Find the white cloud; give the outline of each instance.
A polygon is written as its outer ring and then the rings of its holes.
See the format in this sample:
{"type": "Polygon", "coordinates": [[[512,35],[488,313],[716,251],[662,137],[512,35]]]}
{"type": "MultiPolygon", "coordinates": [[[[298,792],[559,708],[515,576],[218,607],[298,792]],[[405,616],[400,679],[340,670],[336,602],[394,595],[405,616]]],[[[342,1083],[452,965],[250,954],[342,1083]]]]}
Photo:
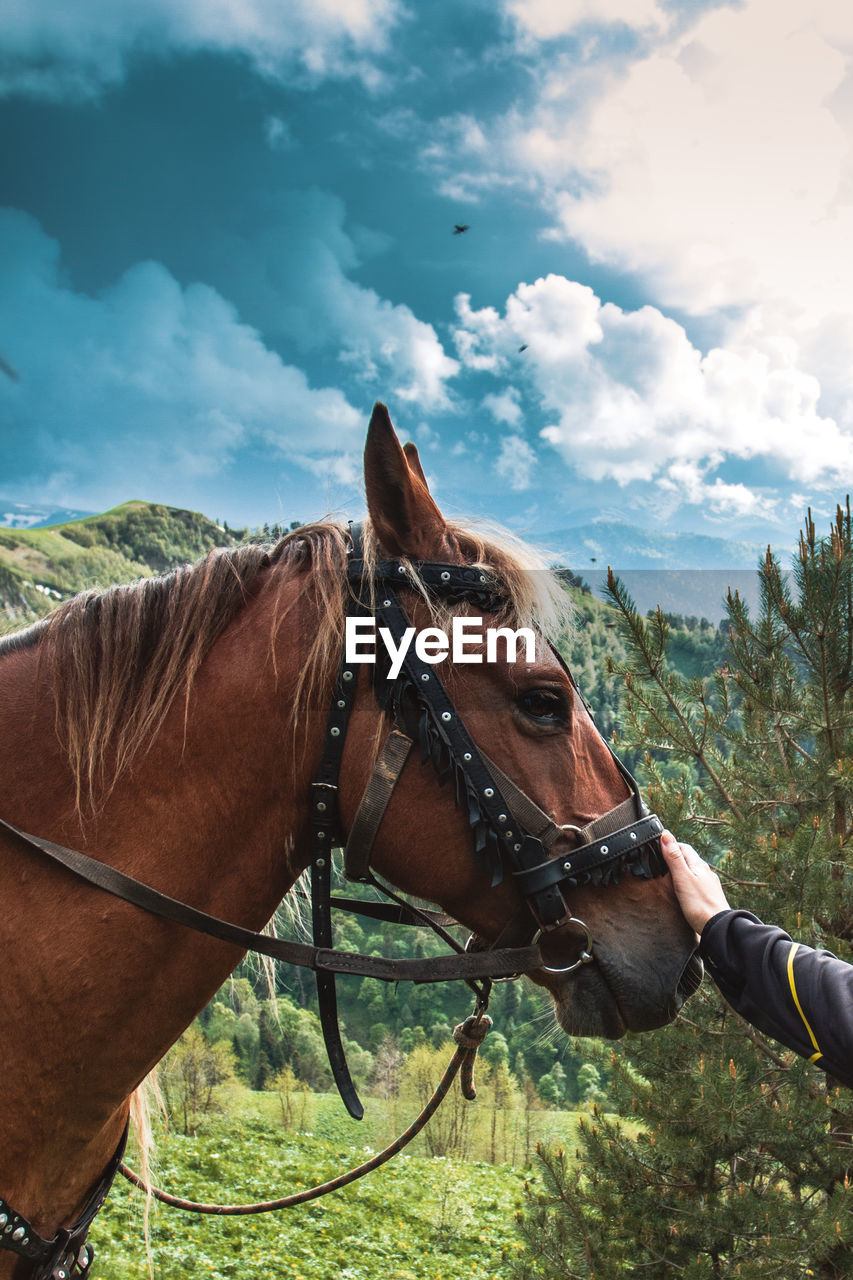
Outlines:
{"type": "MultiPolygon", "coordinates": [[[[473,195],[509,186],[537,192],[542,207],[554,215],[553,239],[574,238],[592,259],[635,276],[655,304],[703,318],[713,350],[694,348],[681,326],[651,307],[626,316],[577,286],[519,285],[503,313],[460,300],[457,351],[467,369],[524,378],[549,414],[547,439],[592,479],[667,479],[688,500],[722,515],[774,510],[773,486],[791,479],[802,485],[848,484],[853,470],[853,82],[853,10],[832,0],[745,0],[648,28],[632,49],[607,40],[542,51],[535,101],[524,110],[518,102],[494,117],[457,117],[427,158],[473,195]],[[751,468],[757,488],[716,473],[726,459],[751,468]],[[522,373],[509,360],[519,343],[528,343],[522,373]]],[[[514,0],[510,8],[532,41],[556,38],[589,14],[585,0],[559,5],[543,0],[514,0]]],[[[620,9],[594,5],[600,20],[620,9]]]]}
{"type": "Polygon", "coordinates": [[[705,356],[691,344],[682,326],[649,305],[631,313],[600,301],[590,288],[555,275],[519,287],[508,299],[503,316],[492,308],[473,310],[466,294],[457,298],[459,353],[467,367],[518,377],[518,363],[512,359],[521,340],[528,344],[523,367],[528,386],[550,420],[540,434],[579,474],[595,481],[665,481],[668,490],[686,502],[701,503],[719,514],[749,514],[772,506],[772,501],[741,483],[729,483],[713,473],[726,461],[758,462],[802,484],[833,484],[853,473],[853,439],[834,419],[819,412],[820,384],[797,364],[798,348],[794,342],[712,349],[705,356]]]}
{"type": "Polygon", "coordinates": [[[368,253],[385,247],[381,238],[350,234],[345,225],[346,209],[341,201],[318,190],[292,190],[274,211],[270,226],[247,237],[223,234],[217,244],[216,268],[219,287],[269,338],[285,338],[305,350],[326,350],[330,361],[342,361],[348,376],[360,379],[375,394],[404,401],[429,411],[445,407],[450,403],[446,383],[458,372],[458,362],[446,354],[433,326],[415,316],[407,305],[392,303],[349,278],[348,273],[360,264],[360,246],[368,253]]]}
{"type": "Polygon", "coordinates": [[[532,487],[533,473],[537,463],[537,459],[534,449],[521,437],[516,435],[502,436],[495,466],[495,470],[499,476],[508,481],[511,489],[515,491],[523,491],[532,487]]]}
{"type": "Polygon", "coordinates": [[[483,400],[483,406],[497,422],[513,427],[519,426],[523,415],[520,403],[520,395],[517,389],[509,386],[505,391],[499,394],[488,393],[483,400]]]}
{"type": "Polygon", "coordinates": [[[264,121],[264,134],[268,147],[274,151],[289,151],[294,149],[296,145],[289,122],[276,115],[268,115],[264,121]]]}
{"type": "Polygon", "coordinates": [[[360,452],[339,452],[331,454],[314,454],[295,451],[289,455],[295,463],[321,480],[327,480],[350,489],[355,488],[361,480],[363,472],[363,460],[360,452]]]}
{"type": "Polygon", "coordinates": [[[334,76],[360,76],[369,86],[379,79],[370,57],[386,47],[389,32],[400,15],[399,0],[290,0],[286,6],[273,0],[117,0],[30,0],[5,7],[6,18],[0,30],[4,52],[0,91],[58,98],[91,96],[124,79],[127,62],[134,54],[200,50],[241,54],[262,74],[275,79],[300,75],[311,81],[334,76]]]}
{"type": "Polygon", "coordinates": [[[359,445],[364,418],[337,388],[311,388],[304,373],[265,347],[256,330],[241,322],[232,305],[211,287],[196,283],[184,289],[158,262],[139,263],[96,296],[73,291],[63,280],[58,247],[29,216],[10,209],[0,211],[0,291],[5,299],[0,319],[0,348],[20,373],[20,381],[0,387],[6,431],[0,447],[0,467],[8,486],[38,475],[40,493],[97,508],[123,496],[169,493],[182,483],[190,492],[199,479],[222,471],[245,444],[267,450],[271,456],[321,459],[359,445]],[[53,478],[44,486],[45,471],[53,478]]]}
{"type": "MultiPolygon", "coordinates": [[[[575,239],[592,259],[635,276],[655,304],[710,319],[717,341],[735,355],[764,353],[772,366],[787,362],[820,383],[820,414],[853,427],[853,146],[853,9],[834,0],[747,0],[699,12],[667,6],[674,21],[653,27],[631,48],[606,39],[567,48],[540,46],[534,102],[515,102],[495,116],[458,116],[440,122],[423,161],[462,198],[475,199],[510,187],[533,194],[553,219],[551,237],[575,239]],[[779,354],[786,341],[796,348],[792,360],[779,354]]],[[[652,3],[515,0],[508,7],[531,40],[546,41],[586,18],[649,18],[652,3]]],[[[495,367],[495,350],[486,343],[466,350],[464,334],[459,355],[485,372],[495,367]]]]}
{"type": "Polygon", "coordinates": [[[702,467],[695,462],[675,461],[669,464],[665,475],[658,478],[656,487],[664,493],[671,493],[676,503],[684,502],[703,507],[715,515],[723,517],[761,517],[766,519],[772,517],[779,504],[778,497],[753,490],[741,482],[727,483],[717,476],[711,484],[705,480],[702,467]]]}
{"type": "Polygon", "coordinates": [[[746,4],[716,9],[620,74],[604,76],[582,110],[572,95],[561,97],[552,81],[526,123],[520,121],[515,147],[524,151],[548,190],[561,232],[580,241],[593,257],[644,275],[659,302],[698,313],[757,303],[787,307],[808,323],[829,309],[849,310],[853,294],[851,177],[853,10],[832,0],[747,0],[746,4]]]}
{"type": "Polygon", "coordinates": [[[588,24],[598,27],[613,24],[622,24],[634,28],[656,27],[665,25],[668,19],[655,0],[507,0],[506,10],[524,31],[539,40],[545,40],[569,34],[577,28],[588,24]]]}
{"type": "Polygon", "coordinates": [[[371,289],[366,289],[340,275],[335,280],[327,280],[326,312],[329,327],[339,334],[342,346],[339,358],[365,381],[375,386],[380,381],[390,389],[385,393],[399,400],[416,403],[426,409],[446,408],[450,403],[445,383],[458,372],[459,363],[445,353],[432,325],[418,319],[406,305],[389,303],[371,289]]]}
{"type": "MultiPolygon", "coordinates": [[[[448,199],[475,204],[502,188],[510,189],[531,181],[519,169],[507,160],[519,131],[514,112],[510,111],[505,119],[492,120],[487,125],[469,114],[459,113],[441,117],[430,123],[427,142],[420,146],[419,159],[423,167],[433,175],[437,191],[448,199]]],[[[407,131],[415,138],[419,137],[421,125],[411,114],[397,117],[396,133],[407,131]]]]}

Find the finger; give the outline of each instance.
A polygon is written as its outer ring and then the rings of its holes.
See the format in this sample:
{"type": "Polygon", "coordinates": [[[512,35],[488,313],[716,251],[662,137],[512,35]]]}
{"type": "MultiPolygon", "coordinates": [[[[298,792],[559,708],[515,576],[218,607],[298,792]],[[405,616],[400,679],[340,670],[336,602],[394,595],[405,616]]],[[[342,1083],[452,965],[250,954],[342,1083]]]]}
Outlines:
{"type": "Polygon", "coordinates": [[[662,852],[669,871],[675,885],[685,887],[694,880],[695,875],[684,857],[682,849],[678,842],[673,839],[668,843],[662,841],[662,852]]]}
{"type": "Polygon", "coordinates": [[[703,864],[703,860],[691,845],[679,841],[668,831],[663,831],[661,838],[661,844],[663,855],[669,854],[676,863],[680,857],[689,868],[695,871],[703,864]]]}
{"type": "Polygon", "coordinates": [[[669,831],[664,831],[661,836],[661,850],[666,860],[671,864],[677,864],[684,859],[684,848],[669,831]]]}
{"type": "Polygon", "coordinates": [[[684,843],[680,843],[680,849],[685,861],[692,871],[697,871],[702,867],[706,865],[703,859],[691,845],[684,843]]]}

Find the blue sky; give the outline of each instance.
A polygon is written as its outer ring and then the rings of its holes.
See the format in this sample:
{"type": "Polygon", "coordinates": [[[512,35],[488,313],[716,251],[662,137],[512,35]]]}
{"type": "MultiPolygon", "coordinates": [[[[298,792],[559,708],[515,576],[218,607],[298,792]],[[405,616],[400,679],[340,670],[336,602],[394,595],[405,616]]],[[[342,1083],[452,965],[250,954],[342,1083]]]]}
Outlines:
{"type": "Polygon", "coordinates": [[[135,496],[198,509],[236,525],[358,511],[362,439],[373,400],[386,399],[402,437],[416,440],[439,501],[450,512],[490,515],[535,538],[601,515],[647,526],[790,543],[806,505],[828,514],[853,480],[853,74],[853,15],[839,0],[751,0],[725,5],[683,0],[298,0],[33,0],[5,5],[0,27],[0,353],[19,377],[0,376],[0,495],[98,511],[135,496]]]}

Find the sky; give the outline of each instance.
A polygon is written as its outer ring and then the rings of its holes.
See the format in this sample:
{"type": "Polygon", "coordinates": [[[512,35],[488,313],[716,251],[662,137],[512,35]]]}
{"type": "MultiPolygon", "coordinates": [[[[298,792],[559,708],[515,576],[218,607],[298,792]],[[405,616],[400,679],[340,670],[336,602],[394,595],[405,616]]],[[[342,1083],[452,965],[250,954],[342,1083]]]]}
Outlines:
{"type": "Polygon", "coordinates": [[[833,0],[316,0],[7,0],[0,17],[0,486],[3,499],[100,511],[135,497],[198,510],[231,526],[360,513],[363,440],[373,401],[385,400],[402,438],[417,442],[435,497],[447,513],[489,516],[534,539],[602,517],[659,529],[792,544],[807,505],[824,525],[853,480],[853,7],[833,0]]]}

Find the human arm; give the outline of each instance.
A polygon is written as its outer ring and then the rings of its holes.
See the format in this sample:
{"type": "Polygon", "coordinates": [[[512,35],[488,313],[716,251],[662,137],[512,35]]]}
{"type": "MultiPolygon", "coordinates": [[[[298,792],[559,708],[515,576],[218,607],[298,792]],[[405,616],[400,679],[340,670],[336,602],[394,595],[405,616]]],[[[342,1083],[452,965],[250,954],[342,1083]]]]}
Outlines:
{"type": "Polygon", "coordinates": [[[728,1003],[750,1023],[811,1061],[849,1087],[853,1087],[853,967],[826,951],[795,943],[782,929],[764,924],[749,912],[728,910],[712,918],[703,928],[699,950],[706,968],[728,1003]]]}
{"type": "Polygon", "coordinates": [[[826,951],[813,949],[794,942],[782,929],[762,923],[752,913],[730,909],[715,871],[688,845],[680,845],[666,832],[661,847],[673,877],[673,885],[686,918],[700,935],[699,951],[707,970],[729,1004],[758,1029],[806,1057],[848,1086],[853,1088],[853,967],[826,951]]]}

